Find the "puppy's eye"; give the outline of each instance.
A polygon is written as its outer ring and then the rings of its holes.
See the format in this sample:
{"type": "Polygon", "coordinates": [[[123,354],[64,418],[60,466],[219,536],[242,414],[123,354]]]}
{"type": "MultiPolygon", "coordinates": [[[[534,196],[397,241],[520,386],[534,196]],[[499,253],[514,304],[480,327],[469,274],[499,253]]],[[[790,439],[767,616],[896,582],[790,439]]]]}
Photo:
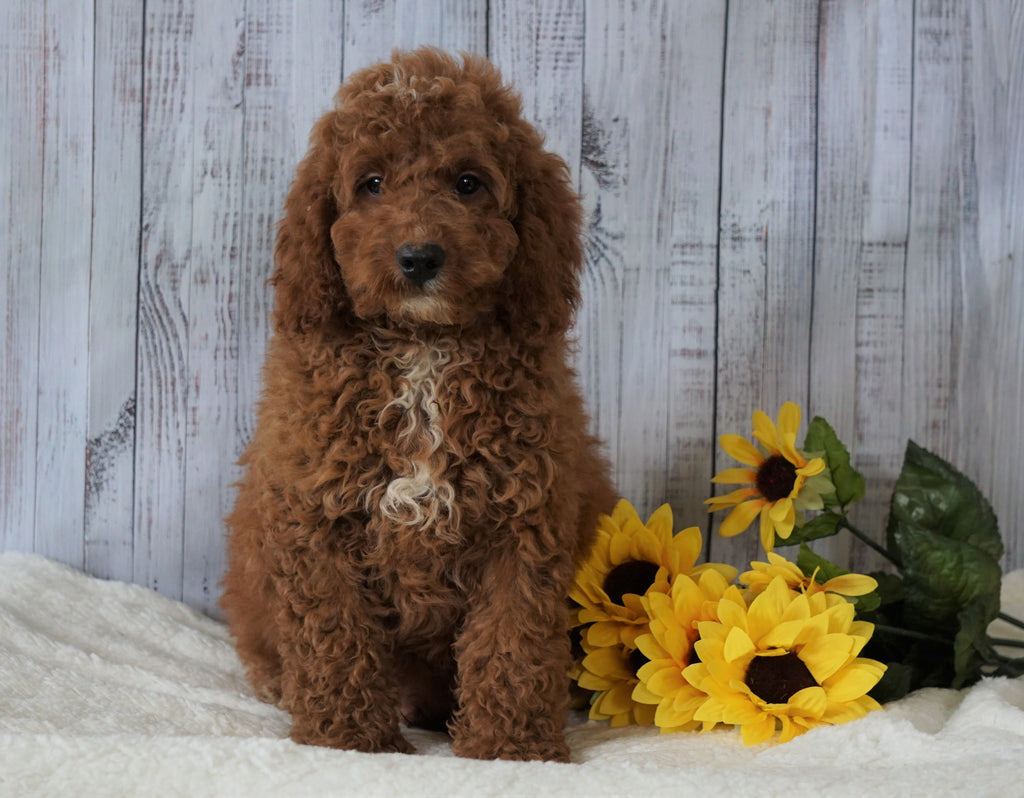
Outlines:
{"type": "Polygon", "coordinates": [[[470,196],[477,193],[483,186],[482,181],[475,175],[471,173],[464,173],[457,178],[455,185],[455,189],[456,193],[462,196],[470,196]]]}
{"type": "Polygon", "coordinates": [[[360,190],[372,196],[378,196],[382,193],[383,183],[383,178],[378,175],[373,175],[366,179],[360,186],[360,190]]]}

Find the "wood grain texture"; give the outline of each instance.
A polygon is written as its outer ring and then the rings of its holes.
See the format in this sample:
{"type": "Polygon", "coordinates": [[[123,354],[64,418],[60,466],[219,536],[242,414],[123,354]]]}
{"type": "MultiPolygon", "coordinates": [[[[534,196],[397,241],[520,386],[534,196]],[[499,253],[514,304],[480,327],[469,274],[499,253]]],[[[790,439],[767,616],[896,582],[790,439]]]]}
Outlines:
{"type": "MultiPolygon", "coordinates": [[[[890,495],[902,460],[902,447],[892,445],[900,436],[904,274],[910,177],[909,173],[913,20],[910,0],[882,0],[863,4],[828,2],[821,5],[819,56],[815,257],[811,349],[809,410],[827,418],[855,455],[857,466],[865,473],[869,495],[851,512],[856,525],[881,542],[890,495]]],[[[840,562],[855,562],[866,569],[882,565],[867,549],[843,535],[815,544],[815,550],[840,562]]]]}
{"type": "MultiPolygon", "coordinates": [[[[732,464],[715,446],[718,433],[749,434],[753,408],[775,413],[787,398],[832,421],[868,479],[869,498],[852,510],[857,524],[879,537],[907,438],[936,451],[977,481],[1001,517],[1009,567],[1024,567],[1024,507],[1015,465],[1024,425],[1024,134],[1024,0],[888,0],[763,3],[746,0],[601,0],[234,0],[210,5],[188,0],[114,1],[65,8],[19,0],[0,6],[0,269],[0,549],[36,550],[103,576],[131,580],[213,612],[223,560],[223,515],[232,502],[236,459],[251,434],[272,296],[266,284],[281,206],[314,120],[328,108],[341,77],[401,49],[425,44],[488,54],[524,95],[524,111],[570,165],[588,214],[577,366],[595,430],[606,440],[621,492],[644,514],[669,501],[679,526],[715,527],[702,506],[713,471],[732,464]]],[[[711,557],[740,565],[760,554],[755,533],[732,540],[710,539],[711,557]]],[[[817,547],[862,569],[879,563],[841,537],[817,547]]]]}
{"type": "MultiPolygon", "coordinates": [[[[812,301],[817,97],[818,3],[812,2],[777,4],[729,3],[724,89],[717,356],[718,368],[716,432],[751,435],[751,412],[758,407],[773,417],[787,399],[807,408],[812,301]]],[[[749,533],[729,540],[715,538],[710,546],[713,559],[743,564],[759,555],[758,535],[749,533]]],[[[715,461],[716,470],[736,464],[720,452],[715,461]]],[[[725,512],[716,515],[716,529],[725,512]]]]}
{"type": "Polygon", "coordinates": [[[133,543],[137,325],[143,147],[142,143],[143,8],[132,0],[96,4],[93,97],[94,131],[92,146],[93,168],[91,195],[93,209],[89,297],[89,392],[87,438],[84,456],[86,472],[84,535],[85,568],[90,572],[106,578],[130,581],[133,575],[133,543]]]}
{"type": "Polygon", "coordinates": [[[589,213],[585,306],[579,325],[582,342],[580,368],[598,434],[606,440],[619,490],[645,515],[667,500],[675,505],[678,527],[701,524],[705,517],[700,502],[706,495],[710,465],[707,446],[714,389],[714,295],[716,278],[717,168],[724,4],[650,3],[640,15],[626,3],[607,4],[599,14],[588,5],[586,19],[586,53],[607,53],[615,57],[585,59],[582,189],[589,213]]]}
{"type": "Polygon", "coordinates": [[[140,260],[135,470],[134,545],[134,580],[174,598],[181,598],[184,566],[185,468],[188,397],[188,337],[194,182],[193,121],[195,109],[193,46],[195,11],[194,3],[165,0],[146,4],[143,141],[142,228],[140,260]]]}
{"type": "Polygon", "coordinates": [[[91,249],[92,197],[92,8],[82,3],[61,10],[48,7],[45,24],[46,52],[43,206],[39,268],[39,379],[37,390],[36,552],[80,567],[84,564],[82,535],[68,535],[65,530],[84,528],[85,462],[84,456],[88,407],[89,253],[91,249]]]}
{"type": "Polygon", "coordinates": [[[1007,546],[1007,560],[1020,563],[1024,549],[1024,503],[1020,499],[1020,478],[1014,467],[1024,428],[1024,321],[1020,307],[1024,289],[1024,47],[1024,1],[1008,3],[972,2],[956,33],[963,41],[960,81],[962,115],[957,165],[962,183],[959,226],[963,229],[961,277],[964,320],[961,356],[958,363],[957,434],[947,456],[974,478],[993,502],[1007,546]]]}
{"type": "Polygon", "coordinates": [[[487,39],[487,3],[476,0],[439,0],[429,3],[412,0],[348,0],[344,3],[345,17],[344,76],[355,70],[389,58],[393,49],[410,49],[421,46],[434,46],[451,51],[465,51],[486,55],[487,39]]]}
{"type": "Polygon", "coordinates": [[[240,473],[236,466],[237,452],[233,433],[238,397],[238,302],[242,292],[236,260],[239,245],[244,189],[243,150],[246,31],[245,0],[197,5],[191,46],[195,79],[192,141],[193,183],[191,245],[188,267],[187,392],[186,405],[183,543],[183,600],[208,612],[214,609],[219,592],[218,584],[226,562],[224,547],[215,545],[222,537],[222,520],[233,506],[233,485],[240,473]]]}
{"type": "Polygon", "coordinates": [[[4,114],[3,132],[0,136],[0,214],[4,218],[0,240],[3,274],[0,284],[0,307],[4,319],[0,330],[0,387],[3,401],[0,419],[0,548],[33,551],[35,543],[37,408],[41,228],[43,223],[44,133],[44,75],[45,21],[42,7],[36,4],[7,4],[0,7],[0,44],[4,58],[0,99],[4,114]]]}
{"type": "Polygon", "coordinates": [[[584,3],[580,0],[497,0],[490,5],[488,56],[502,71],[503,77],[512,83],[522,96],[525,116],[544,134],[546,147],[565,159],[578,186],[581,154],[583,61],[584,57],[584,3]]]}

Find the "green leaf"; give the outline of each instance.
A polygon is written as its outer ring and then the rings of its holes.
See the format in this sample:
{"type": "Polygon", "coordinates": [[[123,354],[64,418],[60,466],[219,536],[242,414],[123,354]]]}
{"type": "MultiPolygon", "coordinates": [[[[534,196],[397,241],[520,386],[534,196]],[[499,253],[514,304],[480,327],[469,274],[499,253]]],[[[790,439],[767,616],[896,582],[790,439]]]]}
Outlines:
{"type": "Polygon", "coordinates": [[[815,417],[809,425],[804,445],[805,452],[820,452],[831,475],[831,480],[835,488],[835,495],[838,502],[843,508],[865,496],[865,479],[852,465],[849,452],[828,422],[820,417],[815,417]]]}
{"type": "Polygon", "coordinates": [[[838,531],[838,525],[844,517],[831,511],[827,511],[816,516],[801,526],[795,526],[788,538],[783,539],[776,533],[775,542],[775,547],[785,547],[804,543],[808,541],[835,535],[838,531]]]}
{"type": "Polygon", "coordinates": [[[907,446],[904,465],[893,493],[888,531],[889,549],[894,554],[899,555],[899,549],[893,538],[895,530],[900,526],[928,530],[942,537],[958,540],[984,551],[993,559],[1000,560],[1004,551],[996,517],[991,506],[973,482],[942,459],[910,441],[907,446]]]}
{"type": "Polygon", "coordinates": [[[820,584],[836,576],[843,575],[850,573],[815,552],[806,545],[801,545],[796,562],[802,573],[807,577],[814,576],[817,570],[816,581],[820,584]]]}
{"type": "Polygon", "coordinates": [[[904,601],[904,595],[903,580],[898,576],[891,573],[879,571],[875,571],[868,574],[877,580],[878,586],[876,592],[879,596],[882,606],[904,601]]]}
{"type": "Polygon", "coordinates": [[[905,599],[904,614],[908,628],[938,632],[951,637],[958,631],[958,614],[977,598],[995,602],[992,617],[998,612],[1001,571],[998,561],[985,551],[967,542],[942,536],[934,532],[897,521],[891,528],[892,539],[899,552],[903,563],[905,599]]]}
{"type": "Polygon", "coordinates": [[[987,634],[987,628],[999,610],[998,596],[993,597],[989,595],[976,597],[958,613],[960,628],[954,641],[954,677],[951,687],[959,688],[977,681],[982,674],[981,667],[995,660],[995,653],[987,634]]]}

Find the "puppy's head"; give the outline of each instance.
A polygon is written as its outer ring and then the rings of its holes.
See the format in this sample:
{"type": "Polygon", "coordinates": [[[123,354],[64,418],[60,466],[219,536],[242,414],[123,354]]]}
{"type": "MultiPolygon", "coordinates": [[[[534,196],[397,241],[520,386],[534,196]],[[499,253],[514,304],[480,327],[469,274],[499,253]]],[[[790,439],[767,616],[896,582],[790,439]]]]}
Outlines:
{"type": "Polygon", "coordinates": [[[502,84],[498,71],[484,59],[467,56],[461,61],[430,49],[395,55],[393,61],[358,72],[338,90],[335,109],[318,121],[288,198],[278,237],[274,277],[277,299],[275,319],[278,329],[307,331],[345,314],[409,325],[466,325],[487,313],[514,334],[533,336],[564,332],[578,299],[580,207],[562,160],[543,151],[540,134],[521,118],[519,98],[502,84]]]}

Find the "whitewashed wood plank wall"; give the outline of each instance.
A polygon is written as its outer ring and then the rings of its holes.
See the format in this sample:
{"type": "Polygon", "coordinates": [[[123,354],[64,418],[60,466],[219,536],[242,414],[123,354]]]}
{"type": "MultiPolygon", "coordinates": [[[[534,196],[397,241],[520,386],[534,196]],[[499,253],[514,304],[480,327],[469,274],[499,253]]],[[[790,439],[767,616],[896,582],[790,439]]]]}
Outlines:
{"type": "MultiPolygon", "coordinates": [[[[680,525],[711,526],[702,505],[711,473],[727,464],[713,443],[720,432],[748,433],[753,408],[774,412],[788,398],[831,420],[868,476],[870,494],[854,516],[879,537],[907,437],[933,449],[973,477],[994,502],[1007,544],[1006,568],[1024,567],[1024,497],[1020,467],[1024,415],[1024,3],[1019,0],[647,0],[362,0],[114,0],[47,2],[12,0],[0,8],[0,310],[0,391],[0,549],[40,552],[102,576],[134,581],[212,611],[224,562],[222,518],[231,505],[236,458],[251,433],[271,297],[266,290],[276,218],[309,129],[345,75],[400,48],[424,44],[487,53],[522,90],[526,111],[571,166],[590,214],[577,364],[596,430],[607,443],[620,491],[646,513],[668,500],[680,525]]],[[[740,564],[757,554],[756,539],[710,540],[710,556],[740,564]]],[[[822,548],[845,559],[850,542],[835,538],[822,548]]],[[[854,546],[853,564],[875,565],[854,546]]]]}

